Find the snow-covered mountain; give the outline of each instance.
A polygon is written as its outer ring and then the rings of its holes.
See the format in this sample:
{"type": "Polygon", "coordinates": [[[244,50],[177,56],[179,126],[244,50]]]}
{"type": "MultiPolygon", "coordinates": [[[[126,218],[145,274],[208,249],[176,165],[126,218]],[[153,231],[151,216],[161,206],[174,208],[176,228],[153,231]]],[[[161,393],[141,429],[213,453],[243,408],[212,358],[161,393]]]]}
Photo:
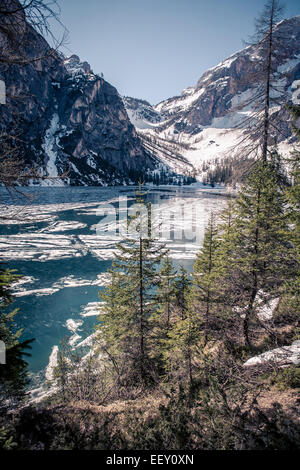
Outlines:
{"type": "Polygon", "coordinates": [[[129,117],[132,123],[136,127],[141,129],[145,129],[154,127],[158,123],[162,123],[163,119],[160,112],[155,110],[147,101],[129,97],[123,97],[123,101],[129,117]]]}
{"type": "MultiPolygon", "coordinates": [[[[194,169],[200,179],[229,159],[238,161],[241,157],[244,128],[249,124],[248,118],[258,111],[256,101],[252,102],[257,86],[252,77],[262,59],[261,46],[250,46],[232,55],[216,66],[205,72],[194,87],[186,88],[180,95],[163,101],[150,109],[142,101],[125,98],[124,103],[130,118],[144,142],[145,148],[149,148],[161,158],[168,148],[174,151],[173,167],[179,169],[179,155],[182,162],[187,161],[186,169],[194,169]]],[[[277,69],[274,94],[283,95],[272,109],[271,113],[277,113],[280,129],[274,130],[273,138],[281,152],[285,154],[289,152],[294,141],[288,123],[289,116],[284,106],[291,99],[293,83],[300,78],[300,16],[278,22],[274,34],[284,38],[283,54],[276,65],[277,69]]]]}
{"type": "MultiPolygon", "coordinates": [[[[164,182],[191,182],[194,177],[211,179],[211,175],[224,170],[224,165],[232,165],[232,161],[239,162],[242,153],[240,142],[243,131],[243,120],[253,114],[256,104],[251,102],[257,86],[252,76],[262,58],[260,46],[252,46],[234,54],[215,67],[205,72],[194,87],[187,88],[178,96],[165,100],[153,107],[145,101],[119,95],[118,91],[101,76],[94,73],[87,62],[81,62],[77,55],[66,58],[51,49],[44,38],[28,24],[24,13],[18,11],[17,28],[2,28],[0,32],[0,79],[5,82],[7,94],[6,105],[0,105],[0,134],[12,136],[13,145],[18,142],[17,148],[13,148],[14,158],[18,154],[29,168],[37,168],[41,176],[56,178],[39,180],[39,184],[107,185],[129,183],[142,177],[145,181],[164,182]],[[11,57],[23,59],[10,63],[11,57]]],[[[284,93],[284,98],[271,110],[280,117],[280,128],[274,131],[274,139],[284,153],[290,151],[292,139],[288,121],[288,114],[284,106],[292,94],[292,84],[300,78],[300,16],[280,22],[276,27],[276,33],[284,37],[284,55],[277,64],[277,85],[284,93]]],[[[13,11],[18,0],[5,0],[7,7],[11,5],[13,11]]]]}
{"type": "MultiPolygon", "coordinates": [[[[0,105],[0,137],[8,136],[14,157],[24,161],[28,169],[35,168],[44,179],[37,179],[30,182],[46,185],[110,185],[136,182],[141,177],[146,181],[157,180],[158,175],[164,175],[164,182],[176,182],[182,177],[173,174],[171,169],[147,151],[129,118],[125,109],[122,99],[116,89],[100,76],[94,73],[87,62],[81,62],[77,55],[66,58],[52,49],[45,40],[26,20],[25,14],[20,7],[16,13],[12,13],[11,21],[0,32],[0,79],[5,82],[7,95],[6,105],[0,105]],[[14,148],[14,135],[18,142],[18,148],[14,148]],[[17,31],[13,24],[19,25],[17,31]],[[14,20],[13,15],[19,15],[14,20]]],[[[7,9],[15,12],[17,0],[5,0],[7,9]]]]}

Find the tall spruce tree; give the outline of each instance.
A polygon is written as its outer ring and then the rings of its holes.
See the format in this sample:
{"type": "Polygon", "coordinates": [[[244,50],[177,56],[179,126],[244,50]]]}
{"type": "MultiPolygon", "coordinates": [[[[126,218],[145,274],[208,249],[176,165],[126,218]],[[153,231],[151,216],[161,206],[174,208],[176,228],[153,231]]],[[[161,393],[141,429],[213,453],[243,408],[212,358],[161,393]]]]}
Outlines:
{"type": "Polygon", "coordinates": [[[211,213],[205,232],[203,246],[198,254],[194,265],[193,276],[193,283],[194,287],[193,292],[193,296],[196,307],[203,318],[205,343],[208,338],[208,333],[212,326],[216,326],[215,315],[218,310],[215,303],[219,301],[220,293],[218,289],[218,285],[221,275],[218,252],[219,244],[219,234],[215,215],[211,213]]]}
{"type": "Polygon", "coordinates": [[[287,231],[289,231],[284,212],[283,193],[278,184],[278,175],[272,162],[261,161],[256,163],[255,167],[249,176],[246,183],[240,192],[234,207],[234,214],[232,226],[229,232],[224,234],[222,243],[225,244],[225,252],[230,253],[227,277],[231,305],[235,305],[243,320],[243,331],[246,344],[251,347],[251,340],[249,332],[250,323],[257,319],[257,309],[261,302],[262,296],[266,303],[276,297],[280,297],[283,291],[284,281],[292,275],[293,269],[293,249],[287,238],[287,231]]]}
{"type": "Polygon", "coordinates": [[[152,328],[151,334],[152,356],[156,359],[158,367],[161,367],[162,373],[164,369],[163,358],[163,351],[166,346],[168,335],[171,325],[174,308],[175,296],[175,280],[177,276],[171,259],[167,253],[159,272],[157,275],[155,283],[156,289],[153,299],[154,308],[151,317],[152,328]]]}
{"type": "MultiPolygon", "coordinates": [[[[290,157],[287,161],[290,171],[291,184],[286,191],[287,216],[290,223],[289,228],[289,236],[295,248],[295,265],[296,263],[295,275],[292,279],[288,279],[286,284],[289,300],[289,306],[294,312],[299,312],[300,306],[300,152],[299,147],[292,151],[290,157]]],[[[294,122],[292,122],[292,130],[300,142],[300,105],[292,105],[287,107],[294,122]]]]}
{"type": "Polygon", "coordinates": [[[168,336],[163,353],[166,369],[170,377],[181,382],[188,382],[190,388],[193,386],[195,378],[195,357],[198,351],[199,337],[199,320],[196,309],[191,306],[191,281],[185,268],[181,266],[179,274],[174,284],[175,301],[172,322],[168,332],[168,336]]]}
{"type": "Polygon", "coordinates": [[[191,281],[186,269],[181,265],[180,266],[179,272],[174,282],[174,291],[175,299],[174,306],[177,312],[177,316],[183,319],[186,317],[186,313],[189,307],[190,298],[191,290],[191,281]]]}
{"type": "Polygon", "coordinates": [[[156,380],[156,373],[155,362],[152,357],[150,337],[151,333],[151,318],[156,308],[155,298],[155,289],[158,267],[165,255],[166,251],[163,246],[152,238],[151,225],[151,204],[145,204],[145,194],[141,185],[136,197],[136,214],[129,218],[128,227],[134,226],[135,236],[127,238],[117,244],[118,253],[115,254],[115,258],[110,271],[111,279],[109,284],[100,296],[105,302],[104,308],[100,315],[99,331],[104,351],[111,362],[119,385],[134,386],[148,386],[156,380]]]}

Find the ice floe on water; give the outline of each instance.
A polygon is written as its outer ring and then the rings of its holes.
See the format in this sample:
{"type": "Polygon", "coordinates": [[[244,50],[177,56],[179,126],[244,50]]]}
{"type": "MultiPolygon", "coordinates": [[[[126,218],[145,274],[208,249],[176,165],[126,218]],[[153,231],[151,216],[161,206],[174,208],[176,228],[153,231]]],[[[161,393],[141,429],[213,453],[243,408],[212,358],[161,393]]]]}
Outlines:
{"type": "Polygon", "coordinates": [[[70,288],[86,286],[98,286],[100,287],[105,286],[109,283],[110,275],[107,273],[102,273],[97,275],[96,279],[88,279],[76,278],[72,275],[63,277],[48,287],[36,289],[26,290],[23,286],[27,283],[33,283],[38,280],[33,277],[28,276],[15,283],[12,285],[13,291],[13,295],[16,297],[22,297],[29,296],[33,295],[38,297],[43,296],[51,295],[59,291],[64,288],[70,288]]]}
{"type": "Polygon", "coordinates": [[[95,316],[99,316],[99,315],[105,304],[105,302],[89,302],[84,308],[82,312],[79,314],[83,317],[95,316]]]}
{"type": "MultiPolygon", "coordinates": [[[[106,271],[117,250],[116,245],[121,239],[118,231],[125,220],[128,200],[132,202],[135,188],[128,188],[120,198],[123,188],[61,188],[37,190],[33,188],[35,199],[30,205],[0,206],[0,258],[6,261],[17,260],[20,271],[25,263],[27,273],[33,274],[22,279],[13,285],[13,294],[21,298],[22,306],[25,310],[25,324],[31,313],[36,316],[36,305],[40,310],[44,298],[36,302],[29,296],[42,297],[51,296],[65,289],[74,289],[72,312],[77,312],[77,318],[69,318],[70,312],[62,306],[62,302],[56,305],[57,296],[44,304],[49,306],[42,313],[43,318],[36,329],[36,336],[41,343],[45,335],[49,335],[50,331],[56,331],[48,344],[45,357],[41,363],[41,380],[33,384],[32,396],[37,400],[52,393],[44,387],[38,387],[47,377],[48,382],[53,376],[53,370],[56,365],[59,351],[58,345],[68,329],[69,335],[68,342],[71,349],[86,355],[96,339],[96,332],[86,337],[105,303],[97,301],[97,289],[90,289],[89,286],[100,287],[106,286],[110,278],[106,271]],[[66,263],[46,263],[43,276],[38,263],[68,259],[66,263]],[[48,269],[58,270],[51,273],[51,281],[47,277],[48,269]],[[51,352],[47,365],[47,357],[51,352]]],[[[225,199],[199,195],[197,188],[181,188],[167,187],[152,189],[153,201],[158,203],[153,205],[153,224],[160,226],[159,241],[166,244],[172,258],[178,262],[188,260],[188,267],[193,262],[200,247],[206,222],[211,210],[225,203],[225,199]]],[[[62,292],[61,296],[69,300],[70,292],[62,292]]]]}
{"type": "Polygon", "coordinates": [[[77,342],[81,339],[81,336],[76,333],[73,335],[72,335],[68,342],[68,343],[70,346],[74,346],[76,343],[77,342]]]}
{"type": "Polygon", "coordinates": [[[42,296],[46,296],[51,295],[59,291],[59,289],[57,288],[40,288],[42,289],[37,289],[21,291],[16,291],[12,294],[16,297],[20,297],[29,296],[33,295],[38,297],[42,296]]]}
{"type": "Polygon", "coordinates": [[[78,249],[74,243],[74,236],[44,234],[40,233],[20,233],[22,234],[10,235],[4,235],[0,236],[0,257],[4,260],[16,259],[27,260],[40,260],[38,261],[58,259],[69,257],[79,256],[83,255],[78,249]]]}
{"type": "Polygon", "coordinates": [[[68,343],[70,346],[74,346],[81,338],[81,337],[77,332],[77,331],[83,324],[83,320],[80,320],[68,319],[65,325],[67,329],[73,333],[73,334],[69,339],[68,343]]]}
{"type": "Polygon", "coordinates": [[[98,274],[96,279],[92,280],[88,279],[76,278],[72,275],[64,277],[63,277],[53,285],[53,288],[58,288],[62,289],[62,288],[86,286],[106,286],[109,281],[110,277],[108,273],[100,273],[102,274],[98,274]]]}
{"type": "Polygon", "coordinates": [[[82,341],[76,345],[76,348],[89,347],[91,347],[94,343],[98,334],[99,333],[95,332],[93,333],[82,341]]]}
{"type": "Polygon", "coordinates": [[[54,346],[53,347],[49,358],[49,362],[48,364],[45,371],[45,378],[49,381],[53,380],[54,374],[54,370],[56,366],[57,368],[58,362],[58,355],[59,349],[57,345],[56,345],[54,346]]]}
{"type": "Polygon", "coordinates": [[[78,222],[76,221],[57,221],[52,224],[40,230],[39,232],[42,233],[47,232],[45,233],[59,232],[75,230],[81,229],[87,227],[87,224],[78,222]]]}
{"type": "Polygon", "coordinates": [[[83,322],[84,321],[80,320],[68,319],[66,322],[66,326],[68,330],[74,333],[75,333],[80,326],[82,326],[83,322]]]}
{"type": "Polygon", "coordinates": [[[14,292],[20,292],[26,289],[23,288],[24,284],[32,284],[38,280],[32,276],[23,276],[17,281],[11,284],[11,287],[14,292]]]}

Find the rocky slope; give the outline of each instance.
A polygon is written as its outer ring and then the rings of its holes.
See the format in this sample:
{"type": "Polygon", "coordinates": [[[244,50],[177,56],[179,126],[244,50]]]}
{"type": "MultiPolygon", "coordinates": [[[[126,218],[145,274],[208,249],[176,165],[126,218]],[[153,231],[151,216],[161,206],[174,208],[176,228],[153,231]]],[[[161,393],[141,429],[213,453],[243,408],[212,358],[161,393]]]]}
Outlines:
{"type": "MultiPolygon", "coordinates": [[[[239,159],[241,155],[243,134],[245,127],[250,123],[246,119],[252,117],[258,111],[255,96],[258,85],[252,78],[262,60],[261,46],[250,46],[238,52],[203,74],[195,86],[183,90],[181,95],[166,100],[153,107],[153,114],[150,113],[149,106],[140,101],[124,100],[127,111],[133,123],[144,140],[155,142],[162,149],[171,145],[176,147],[177,153],[175,164],[179,154],[193,166],[201,179],[211,169],[221,164],[224,159],[232,158],[239,159]]],[[[283,106],[291,99],[292,91],[292,85],[300,76],[300,16],[279,22],[276,27],[275,35],[284,39],[283,53],[276,64],[277,72],[272,96],[278,98],[278,102],[273,105],[272,112],[278,115],[281,129],[274,131],[274,142],[279,143],[279,150],[285,153],[289,152],[293,141],[288,123],[288,115],[283,106]]]]}
{"type": "MultiPolygon", "coordinates": [[[[177,182],[183,179],[190,182],[195,175],[199,179],[208,179],[230,160],[239,161],[242,151],[240,144],[244,129],[244,120],[257,112],[256,103],[250,103],[258,87],[251,77],[262,59],[261,49],[254,45],[234,54],[220,64],[204,73],[195,86],[185,89],[180,96],[174,97],[152,106],[145,101],[127,97],[121,98],[115,88],[92,71],[88,63],[82,62],[76,55],[66,58],[51,49],[43,37],[29,25],[23,13],[18,11],[10,24],[0,23],[0,79],[6,83],[7,99],[6,105],[0,104],[0,126],[1,140],[5,135],[14,136],[10,141],[13,158],[20,157],[25,161],[28,168],[36,167],[40,175],[53,178],[31,182],[48,185],[68,184],[81,185],[127,184],[140,178],[157,182],[177,182]]],[[[287,121],[288,116],[283,105],[291,98],[292,84],[300,78],[300,16],[282,21],[277,25],[275,34],[284,36],[284,53],[277,65],[276,87],[281,89],[283,98],[273,107],[272,112],[280,117],[280,129],[274,131],[274,142],[279,143],[279,149],[285,153],[289,152],[293,141],[287,121]]],[[[3,0],[9,7],[18,4],[18,0],[3,0]]]]}
{"type": "MultiPolygon", "coordinates": [[[[47,43],[27,22],[23,13],[19,13],[6,28],[0,28],[0,78],[6,83],[7,100],[6,105],[0,105],[1,132],[17,136],[22,159],[26,161],[28,167],[37,167],[40,174],[57,178],[38,181],[41,184],[49,185],[66,184],[93,185],[118,184],[137,179],[140,173],[149,174],[157,167],[157,162],[143,147],[134,127],[129,119],[120,96],[115,88],[93,72],[86,62],[82,63],[76,55],[66,59],[51,49],[47,43]],[[65,180],[58,178],[67,171],[65,180]]],[[[8,6],[16,3],[12,0],[7,0],[8,6]]]]}

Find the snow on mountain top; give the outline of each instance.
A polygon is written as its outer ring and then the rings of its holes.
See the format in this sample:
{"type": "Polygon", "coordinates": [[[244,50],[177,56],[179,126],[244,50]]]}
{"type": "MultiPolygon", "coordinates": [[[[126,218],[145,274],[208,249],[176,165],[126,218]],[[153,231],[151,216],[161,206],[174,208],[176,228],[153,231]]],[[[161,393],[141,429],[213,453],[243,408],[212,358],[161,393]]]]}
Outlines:
{"type": "Polygon", "coordinates": [[[189,87],[185,88],[182,92],[181,95],[182,96],[190,95],[194,93],[195,89],[194,87],[189,87]]]}
{"type": "Polygon", "coordinates": [[[141,129],[150,129],[161,123],[162,117],[151,105],[151,104],[144,100],[128,97],[123,97],[123,102],[127,112],[129,118],[131,122],[136,128],[141,129]]]}
{"type": "Polygon", "coordinates": [[[77,76],[82,75],[90,76],[94,77],[93,71],[91,69],[90,65],[86,62],[81,62],[79,57],[76,55],[71,55],[64,60],[64,64],[66,68],[70,74],[73,78],[77,76]]]}
{"type": "Polygon", "coordinates": [[[160,113],[170,113],[172,114],[179,111],[186,109],[201,96],[204,92],[204,88],[196,90],[193,88],[189,88],[190,92],[182,94],[182,95],[166,101],[160,103],[153,108],[160,113]]]}

